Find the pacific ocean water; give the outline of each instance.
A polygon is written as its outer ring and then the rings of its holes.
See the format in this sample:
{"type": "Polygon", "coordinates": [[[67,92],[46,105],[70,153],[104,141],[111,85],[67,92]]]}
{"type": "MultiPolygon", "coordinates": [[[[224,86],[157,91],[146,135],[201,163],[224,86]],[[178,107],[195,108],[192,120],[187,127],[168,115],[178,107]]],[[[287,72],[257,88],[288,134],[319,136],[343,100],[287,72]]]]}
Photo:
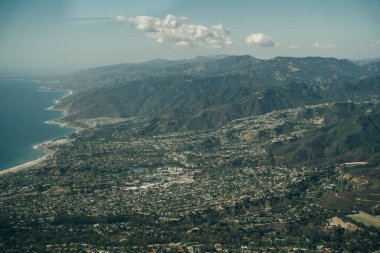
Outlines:
{"type": "Polygon", "coordinates": [[[4,170],[39,158],[44,155],[43,151],[33,149],[33,146],[74,132],[74,129],[60,127],[59,125],[47,124],[45,122],[62,116],[64,112],[51,110],[47,110],[47,108],[53,106],[55,101],[68,93],[61,91],[47,91],[43,89],[43,84],[25,80],[0,80],[0,170],[4,170]]]}

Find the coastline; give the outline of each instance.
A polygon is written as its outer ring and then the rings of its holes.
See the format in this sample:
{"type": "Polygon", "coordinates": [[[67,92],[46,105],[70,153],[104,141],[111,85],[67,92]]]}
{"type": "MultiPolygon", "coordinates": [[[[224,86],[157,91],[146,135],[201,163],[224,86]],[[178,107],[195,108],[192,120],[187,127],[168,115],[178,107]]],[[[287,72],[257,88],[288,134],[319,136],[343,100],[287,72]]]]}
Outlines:
{"type": "Polygon", "coordinates": [[[45,109],[47,110],[58,111],[62,111],[63,115],[64,116],[55,119],[49,120],[43,123],[48,124],[57,125],[63,128],[69,128],[74,129],[77,134],[82,128],[70,125],[69,123],[61,121],[62,118],[68,115],[68,114],[67,110],[63,109],[58,109],[54,106],[58,104],[59,104],[60,100],[61,100],[75,93],[71,90],[64,90],[68,92],[67,94],[66,94],[58,100],[55,100],[54,103],[56,104],[49,107],[45,109]]]}
{"type": "Polygon", "coordinates": [[[9,173],[14,173],[20,171],[25,170],[29,168],[33,167],[43,162],[47,158],[49,154],[45,154],[45,155],[35,160],[27,162],[23,164],[10,168],[9,168],[5,170],[0,171],[0,176],[2,176],[9,173]]]}
{"type": "MultiPolygon", "coordinates": [[[[0,177],[9,173],[13,173],[17,172],[31,168],[40,164],[53,154],[47,147],[50,145],[67,142],[68,141],[67,136],[56,137],[55,139],[49,140],[39,144],[33,145],[33,149],[41,150],[45,152],[43,156],[31,161],[9,168],[0,171],[0,177]]],[[[74,129],[77,134],[81,129],[77,127],[71,126],[67,123],[61,122],[59,120],[68,114],[66,110],[56,109],[54,105],[45,109],[45,110],[49,110],[62,111],[64,116],[44,122],[46,124],[54,124],[64,128],[69,128],[74,129]]],[[[58,100],[55,101],[55,105],[59,103],[59,101],[73,94],[73,90],[67,90],[68,93],[63,96],[58,100]]],[[[30,80],[34,82],[42,83],[34,80],[30,80]]]]}
{"type": "Polygon", "coordinates": [[[50,140],[33,146],[33,149],[36,149],[44,151],[46,153],[41,157],[36,159],[19,165],[0,171],[0,176],[4,175],[5,174],[16,172],[27,169],[31,167],[35,166],[41,163],[45,160],[46,160],[49,155],[51,154],[53,154],[46,149],[46,147],[44,150],[43,146],[46,146],[54,142],[54,140],[50,140]]]}

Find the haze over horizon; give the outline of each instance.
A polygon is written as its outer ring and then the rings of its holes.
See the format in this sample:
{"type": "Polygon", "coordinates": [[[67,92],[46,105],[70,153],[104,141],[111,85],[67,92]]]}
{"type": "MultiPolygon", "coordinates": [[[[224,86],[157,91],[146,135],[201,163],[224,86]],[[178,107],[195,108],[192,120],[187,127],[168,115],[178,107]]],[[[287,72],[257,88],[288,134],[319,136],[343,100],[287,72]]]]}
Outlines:
{"type": "Polygon", "coordinates": [[[85,68],[128,62],[140,62],[156,58],[173,59],[192,58],[201,55],[217,55],[221,54],[238,55],[248,54],[258,58],[272,58],[278,56],[291,56],[296,57],[313,56],[332,57],[350,59],[380,58],[380,2],[367,0],[306,1],[297,0],[285,1],[272,0],[268,1],[193,1],[167,0],[158,2],[146,0],[142,1],[62,0],[51,2],[42,0],[18,1],[5,0],[0,2],[0,73],[32,72],[61,74],[85,68]]]}

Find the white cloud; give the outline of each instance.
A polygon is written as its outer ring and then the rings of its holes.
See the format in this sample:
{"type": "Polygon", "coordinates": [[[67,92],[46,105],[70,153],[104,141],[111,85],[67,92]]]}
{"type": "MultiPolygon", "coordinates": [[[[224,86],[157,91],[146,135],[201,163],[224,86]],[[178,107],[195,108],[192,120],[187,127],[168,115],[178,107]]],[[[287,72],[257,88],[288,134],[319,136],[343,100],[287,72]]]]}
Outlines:
{"type": "Polygon", "coordinates": [[[185,41],[178,41],[180,42],[175,42],[175,46],[179,48],[185,48],[189,46],[189,42],[185,41]]]}
{"type": "Polygon", "coordinates": [[[271,39],[271,37],[266,35],[262,33],[258,33],[256,34],[252,34],[247,37],[245,41],[247,44],[260,46],[261,47],[272,47],[276,46],[276,42],[275,41],[271,39]]]}
{"type": "Polygon", "coordinates": [[[369,45],[372,47],[380,46],[380,39],[377,40],[369,45]]]}
{"type": "Polygon", "coordinates": [[[316,48],[327,49],[331,49],[336,47],[336,45],[334,44],[325,44],[317,42],[316,42],[312,44],[312,48],[316,48]]]}
{"type": "Polygon", "coordinates": [[[274,41],[275,43],[275,47],[277,48],[281,48],[279,47],[283,48],[298,49],[300,46],[297,44],[295,44],[285,40],[279,40],[277,41],[278,40],[274,41]]]}
{"type": "Polygon", "coordinates": [[[139,16],[128,18],[128,19],[122,16],[116,16],[113,20],[118,23],[126,23],[138,30],[143,31],[147,37],[151,38],[160,43],[167,42],[172,42],[175,46],[180,48],[192,46],[211,48],[220,48],[232,44],[232,40],[229,36],[230,33],[228,29],[221,24],[208,27],[203,25],[195,25],[189,23],[189,18],[185,17],[177,17],[173,15],[168,15],[163,19],[147,16],[139,16]]]}
{"type": "Polygon", "coordinates": [[[116,16],[112,18],[112,21],[117,22],[115,23],[123,24],[127,23],[127,18],[123,16],[116,16]]]}

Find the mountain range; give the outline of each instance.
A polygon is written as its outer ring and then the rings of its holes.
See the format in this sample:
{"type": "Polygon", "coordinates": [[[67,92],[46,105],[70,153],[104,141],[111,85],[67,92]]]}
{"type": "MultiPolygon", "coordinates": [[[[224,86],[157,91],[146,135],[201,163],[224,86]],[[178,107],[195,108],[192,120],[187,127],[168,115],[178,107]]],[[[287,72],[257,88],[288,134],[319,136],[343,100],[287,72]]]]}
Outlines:
{"type": "Polygon", "coordinates": [[[64,99],[58,107],[67,111],[69,116],[65,119],[69,121],[102,117],[112,117],[123,118],[149,116],[157,118],[164,123],[161,132],[205,129],[209,129],[239,118],[267,113],[276,110],[326,102],[353,100],[366,100],[378,98],[380,87],[380,62],[373,62],[363,65],[357,65],[350,61],[332,58],[310,57],[301,58],[279,57],[268,60],[262,60],[247,56],[198,57],[190,60],[173,61],[163,60],[155,60],[139,64],[122,64],[85,70],[63,77],[60,85],[68,89],[73,89],[75,94],[64,99]]]}

